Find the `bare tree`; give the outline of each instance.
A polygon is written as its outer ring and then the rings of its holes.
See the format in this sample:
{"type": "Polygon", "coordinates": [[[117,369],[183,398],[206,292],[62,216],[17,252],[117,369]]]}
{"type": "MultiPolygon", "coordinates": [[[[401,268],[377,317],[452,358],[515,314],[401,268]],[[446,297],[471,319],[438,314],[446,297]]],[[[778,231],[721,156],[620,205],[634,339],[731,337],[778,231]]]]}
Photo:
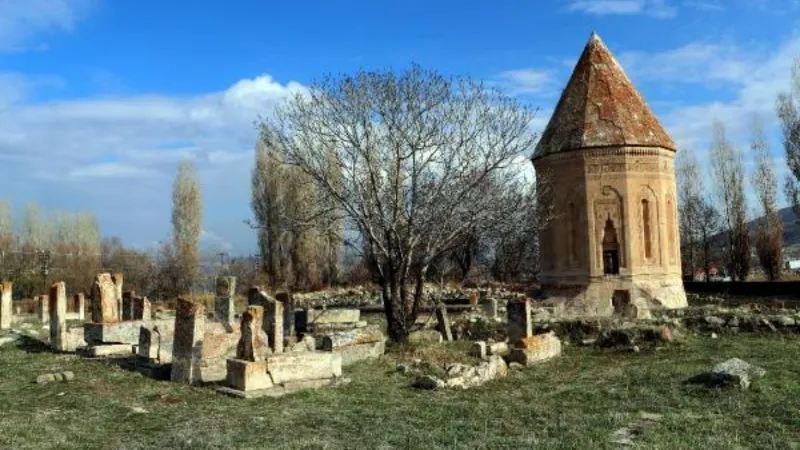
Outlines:
{"type": "Polygon", "coordinates": [[[701,230],[698,218],[701,213],[704,187],[703,179],[700,175],[694,153],[691,148],[683,148],[677,154],[677,177],[679,204],[679,216],[681,240],[681,256],[684,272],[693,273],[696,262],[696,254],[699,244],[698,240],[701,230]]]}
{"type": "Polygon", "coordinates": [[[777,208],[777,193],[778,183],[775,172],[774,164],[767,139],[764,133],[763,125],[759,119],[755,118],[753,122],[751,148],[755,162],[755,170],[752,176],[752,181],[758,200],[758,208],[757,213],[760,217],[757,222],[756,251],[761,266],[770,281],[779,280],[781,273],[783,236],[783,224],[777,208]]]}
{"type": "Polygon", "coordinates": [[[782,126],[784,150],[787,164],[790,172],[785,181],[785,191],[787,198],[792,206],[796,217],[800,217],[800,57],[795,62],[791,75],[790,91],[779,94],[776,106],[778,116],[782,126]]]}
{"type": "Polygon", "coordinates": [[[520,155],[533,147],[534,138],[529,129],[533,114],[513,100],[470,79],[448,79],[434,72],[414,66],[401,74],[391,71],[360,71],[353,75],[326,78],[311,85],[307,94],[299,94],[278,108],[274,118],[262,122],[262,139],[285,163],[296,166],[309,175],[318,188],[319,197],[310,218],[329,216],[333,204],[339,211],[347,228],[360,237],[346,241],[356,252],[366,247],[365,257],[369,258],[382,290],[389,335],[393,340],[404,341],[416,319],[422,300],[424,277],[432,261],[449,250],[466,235],[495,226],[524,206],[513,194],[521,188],[519,170],[528,163],[520,155]],[[337,175],[332,175],[331,165],[336,168],[337,175]]]}
{"type": "Polygon", "coordinates": [[[0,278],[10,277],[13,271],[12,267],[15,238],[14,227],[11,206],[7,200],[0,200],[0,278]]]}
{"type": "Polygon", "coordinates": [[[720,231],[721,219],[719,213],[712,203],[701,197],[696,199],[694,210],[696,216],[696,220],[701,263],[706,277],[706,281],[710,281],[710,271],[713,260],[713,243],[715,239],[720,231]]]}
{"type": "Polygon", "coordinates": [[[750,270],[750,255],[749,232],[747,224],[747,216],[746,199],[744,189],[744,170],[740,152],[728,141],[723,123],[715,122],[713,128],[714,133],[711,154],[711,163],[716,192],[722,206],[722,215],[725,221],[725,232],[727,240],[726,256],[727,264],[734,278],[741,281],[746,280],[750,270]]]}
{"type": "Polygon", "coordinates": [[[199,262],[199,239],[202,232],[203,211],[200,184],[196,169],[190,160],[183,160],[179,165],[173,187],[173,203],[172,218],[173,232],[172,236],[176,268],[175,273],[175,285],[181,295],[190,293],[198,276],[199,262]]]}

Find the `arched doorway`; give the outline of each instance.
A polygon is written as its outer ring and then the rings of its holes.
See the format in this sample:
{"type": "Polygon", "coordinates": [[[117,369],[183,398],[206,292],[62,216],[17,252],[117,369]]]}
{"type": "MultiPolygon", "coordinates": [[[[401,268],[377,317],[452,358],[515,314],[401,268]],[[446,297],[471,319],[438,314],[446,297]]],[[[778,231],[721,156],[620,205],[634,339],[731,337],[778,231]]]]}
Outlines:
{"type": "Polygon", "coordinates": [[[605,224],[602,243],[603,257],[603,264],[604,274],[610,275],[613,274],[619,274],[619,246],[616,229],[613,221],[609,215],[605,224]]]}

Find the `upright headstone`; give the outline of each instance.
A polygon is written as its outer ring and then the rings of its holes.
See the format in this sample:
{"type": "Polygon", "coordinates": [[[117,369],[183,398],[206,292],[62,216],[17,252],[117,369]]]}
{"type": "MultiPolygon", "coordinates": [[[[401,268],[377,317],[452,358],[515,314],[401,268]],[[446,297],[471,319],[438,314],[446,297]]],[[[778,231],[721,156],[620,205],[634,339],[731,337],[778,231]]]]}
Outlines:
{"type": "Polygon", "coordinates": [[[132,302],[131,311],[131,320],[151,320],[152,316],[151,308],[151,304],[147,297],[133,297],[131,301],[132,302]]]}
{"type": "Polygon", "coordinates": [[[469,305],[473,306],[477,305],[478,301],[478,293],[474,291],[471,291],[469,295],[469,305]]]}
{"type": "Polygon", "coordinates": [[[496,299],[492,298],[486,298],[486,299],[481,300],[485,315],[489,318],[494,319],[498,317],[498,303],[496,299]]]}
{"type": "Polygon", "coordinates": [[[37,310],[37,314],[38,318],[41,323],[48,323],[49,319],[49,300],[47,295],[43,295],[36,297],[37,310]]]}
{"type": "Polygon", "coordinates": [[[12,282],[8,281],[3,281],[0,285],[0,330],[10,329],[11,327],[13,311],[12,306],[12,282]]]}
{"type": "Polygon", "coordinates": [[[176,304],[176,312],[173,351],[173,358],[171,370],[171,380],[180,383],[191,384],[201,380],[201,352],[200,343],[202,342],[205,329],[205,308],[202,303],[178,298],[176,304]]]}
{"type": "Polygon", "coordinates": [[[281,292],[276,295],[276,300],[283,302],[284,318],[283,322],[284,336],[288,339],[296,339],[297,333],[296,333],[294,301],[293,296],[287,292],[281,292]]]}
{"type": "Polygon", "coordinates": [[[282,353],[284,345],[284,328],[283,324],[284,314],[284,304],[278,300],[266,297],[268,301],[265,308],[265,323],[270,347],[274,353],[282,353]]]}
{"type": "Polygon", "coordinates": [[[234,315],[235,313],[234,302],[236,286],[236,277],[229,276],[218,277],[216,281],[215,298],[214,304],[215,320],[221,322],[232,323],[235,319],[234,315]]]}
{"type": "Polygon", "coordinates": [[[117,290],[110,274],[109,273],[98,274],[93,284],[91,293],[92,305],[92,322],[97,323],[113,323],[119,320],[118,302],[116,295],[117,290]]]}
{"type": "Polygon", "coordinates": [[[122,293],[122,320],[125,321],[134,320],[133,311],[134,301],[135,295],[135,291],[126,291],[122,293]]]}
{"type": "Polygon", "coordinates": [[[263,324],[264,312],[263,307],[257,305],[250,306],[243,314],[240,322],[241,326],[241,336],[237,346],[236,359],[254,362],[264,360],[265,354],[267,347],[267,337],[263,329],[263,324]]]}
{"type": "Polygon", "coordinates": [[[124,320],[123,315],[124,308],[123,307],[123,277],[122,273],[115,273],[111,276],[111,280],[115,288],[115,295],[117,306],[118,320],[124,320]]]}
{"type": "Polygon", "coordinates": [[[514,345],[522,339],[533,335],[533,329],[531,317],[531,302],[527,299],[515,299],[509,301],[507,306],[508,326],[508,336],[510,344],[514,345]]]}
{"type": "Polygon", "coordinates": [[[73,309],[78,315],[79,320],[83,321],[85,318],[85,297],[84,293],[76,293],[73,298],[73,309]]]}
{"type": "Polygon", "coordinates": [[[446,305],[442,302],[437,305],[436,312],[436,316],[440,332],[441,332],[443,336],[446,341],[453,341],[453,336],[449,319],[446,306],[446,305]]]}
{"type": "Polygon", "coordinates": [[[49,298],[49,322],[50,344],[52,349],[58,351],[66,351],[68,347],[66,321],[67,307],[65,282],[57,282],[52,285],[49,298]]]}

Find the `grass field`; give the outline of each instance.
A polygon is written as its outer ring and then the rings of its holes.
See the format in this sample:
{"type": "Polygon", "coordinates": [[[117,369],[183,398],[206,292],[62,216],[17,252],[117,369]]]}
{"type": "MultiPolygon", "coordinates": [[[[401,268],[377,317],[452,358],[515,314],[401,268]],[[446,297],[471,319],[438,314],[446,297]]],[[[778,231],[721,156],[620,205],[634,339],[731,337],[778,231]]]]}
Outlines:
{"type": "Polygon", "coordinates": [[[181,449],[242,448],[355,448],[359,449],[402,448],[522,448],[567,449],[620,448],[609,440],[615,431],[625,426],[634,431],[634,448],[761,449],[800,449],[800,339],[796,337],[740,335],[713,340],[702,336],[657,352],[623,353],[567,346],[561,358],[521,372],[512,372],[509,378],[466,391],[420,391],[409,388],[410,380],[395,372],[398,353],[347,368],[346,375],[353,381],[344,387],[304,392],[278,399],[243,400],[221,396],[209,388],[192,388],[149,379],[110,363],[85,360],[69,355],[54,355],[43,350],[31,341],[21,346],[10,344],[0,348],[0,448],[18,449],[143,448],[181,449]],[[722,390],[682,384],[684,380],[732,356],[766,368],[768,374],[748,391],[722,390]],[[75,381],[34,384],[38,374],[71,369],[76,375],[75,381]],[[644,420],[643,413],[660,415],[644,420]]]}

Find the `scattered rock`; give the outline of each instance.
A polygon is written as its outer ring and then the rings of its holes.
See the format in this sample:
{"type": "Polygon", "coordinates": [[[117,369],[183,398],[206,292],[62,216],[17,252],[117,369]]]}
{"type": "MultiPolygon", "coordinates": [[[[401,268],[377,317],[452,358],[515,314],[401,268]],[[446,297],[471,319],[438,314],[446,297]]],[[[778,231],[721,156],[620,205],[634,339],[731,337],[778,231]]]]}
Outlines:
{"type": "Polygon", "coordinates": [[[562,344],[556,335],[552,332],[546,334],[533,336],[521,339],[511,353],[510,360],[521,364],[527,366],[553,358],[561,355],[562,344]]]}
{"type": "Polygon", "coordinates": [[[732,358],[713,367],[711,371],[697,375],[686,381],[692,383],[704,384],[710,387],[737,387],[743,389],[748,389],[751,384],[752,379],[762,378],[767,372],[761,367],[753,366],[742,360],[737,358],[732,358]]]}
{"type": "Polygon", "coordinates": [[[519,371],[524,369],[526,367],[521,364],[517,362],[511,362],[508,366],[509,369],[512,370],[519,371]]]}
{"type": "Polygon", "coordinates": [[[410,333],[408,337],[408,342],[412,344],[438,344],[443,342],[443,338],[440,332],[434,330],[429,329],[425,330],[421,330],[415,331],[410,333]]]}
{"type": "Polygon", "coordinates": [[[710,336],[711,339],[717,339],[718,337],[717,333],[713,332],[712,332],[710,336]]]}
{"type": "Polygon", "coordinates": [[[7,344],[12,343],[18,340],[20,336],[16,335],[8,335],[10,336],[6,336],[0,337],[0,347],[1,347],[7,344]]]}
{"type": "Polygon", "coordinates": [[[470,350],[471,355],[481,359],[486,359],[487,355],[487,347],[486,342],[482,341],[478,341],[473,343],[470,350]]]}
{"type": "Polygon", "coordinates": [[[56,381],[55,374],[49,373],[48,374],[44,374],[37,376],[36,381],[39,384],[47,383],[56,381]]]}
{"type": "Polygon", "coordinates": [[[632,351],[635,353],[639,353],[640,351],[640,349],[638,345],[634,345],[632,348],[632,351]]]}
{"type": "Polygon", "coordinates": [[[36,383],[41,384],[58,381],[72,381],[75,377],[73,372],[69,371],[61,372],[43,374],[36,377],[36,383]]]}
{"type": "Polygon", "coordinates": [[[149,412],[145,409],[141,407],[137,406],[134,406],[130,408],[133,413],[141,414],[145,414],[149,412]]]}
{"type": "Polygon", "coordinates": [[[623,427],[613,432],[610,438],[610,442],[621,445],[632,446],[634,445],[634,439],[641,435],[641,431],[635,428],[629,427],[623,427]]]}
{"type": "Polygon", "coordinates": [[[705,321],[708,325],[720,327],[725,325],[726,321],[723,319],[716,316],[705,316],[705,321]]]}

